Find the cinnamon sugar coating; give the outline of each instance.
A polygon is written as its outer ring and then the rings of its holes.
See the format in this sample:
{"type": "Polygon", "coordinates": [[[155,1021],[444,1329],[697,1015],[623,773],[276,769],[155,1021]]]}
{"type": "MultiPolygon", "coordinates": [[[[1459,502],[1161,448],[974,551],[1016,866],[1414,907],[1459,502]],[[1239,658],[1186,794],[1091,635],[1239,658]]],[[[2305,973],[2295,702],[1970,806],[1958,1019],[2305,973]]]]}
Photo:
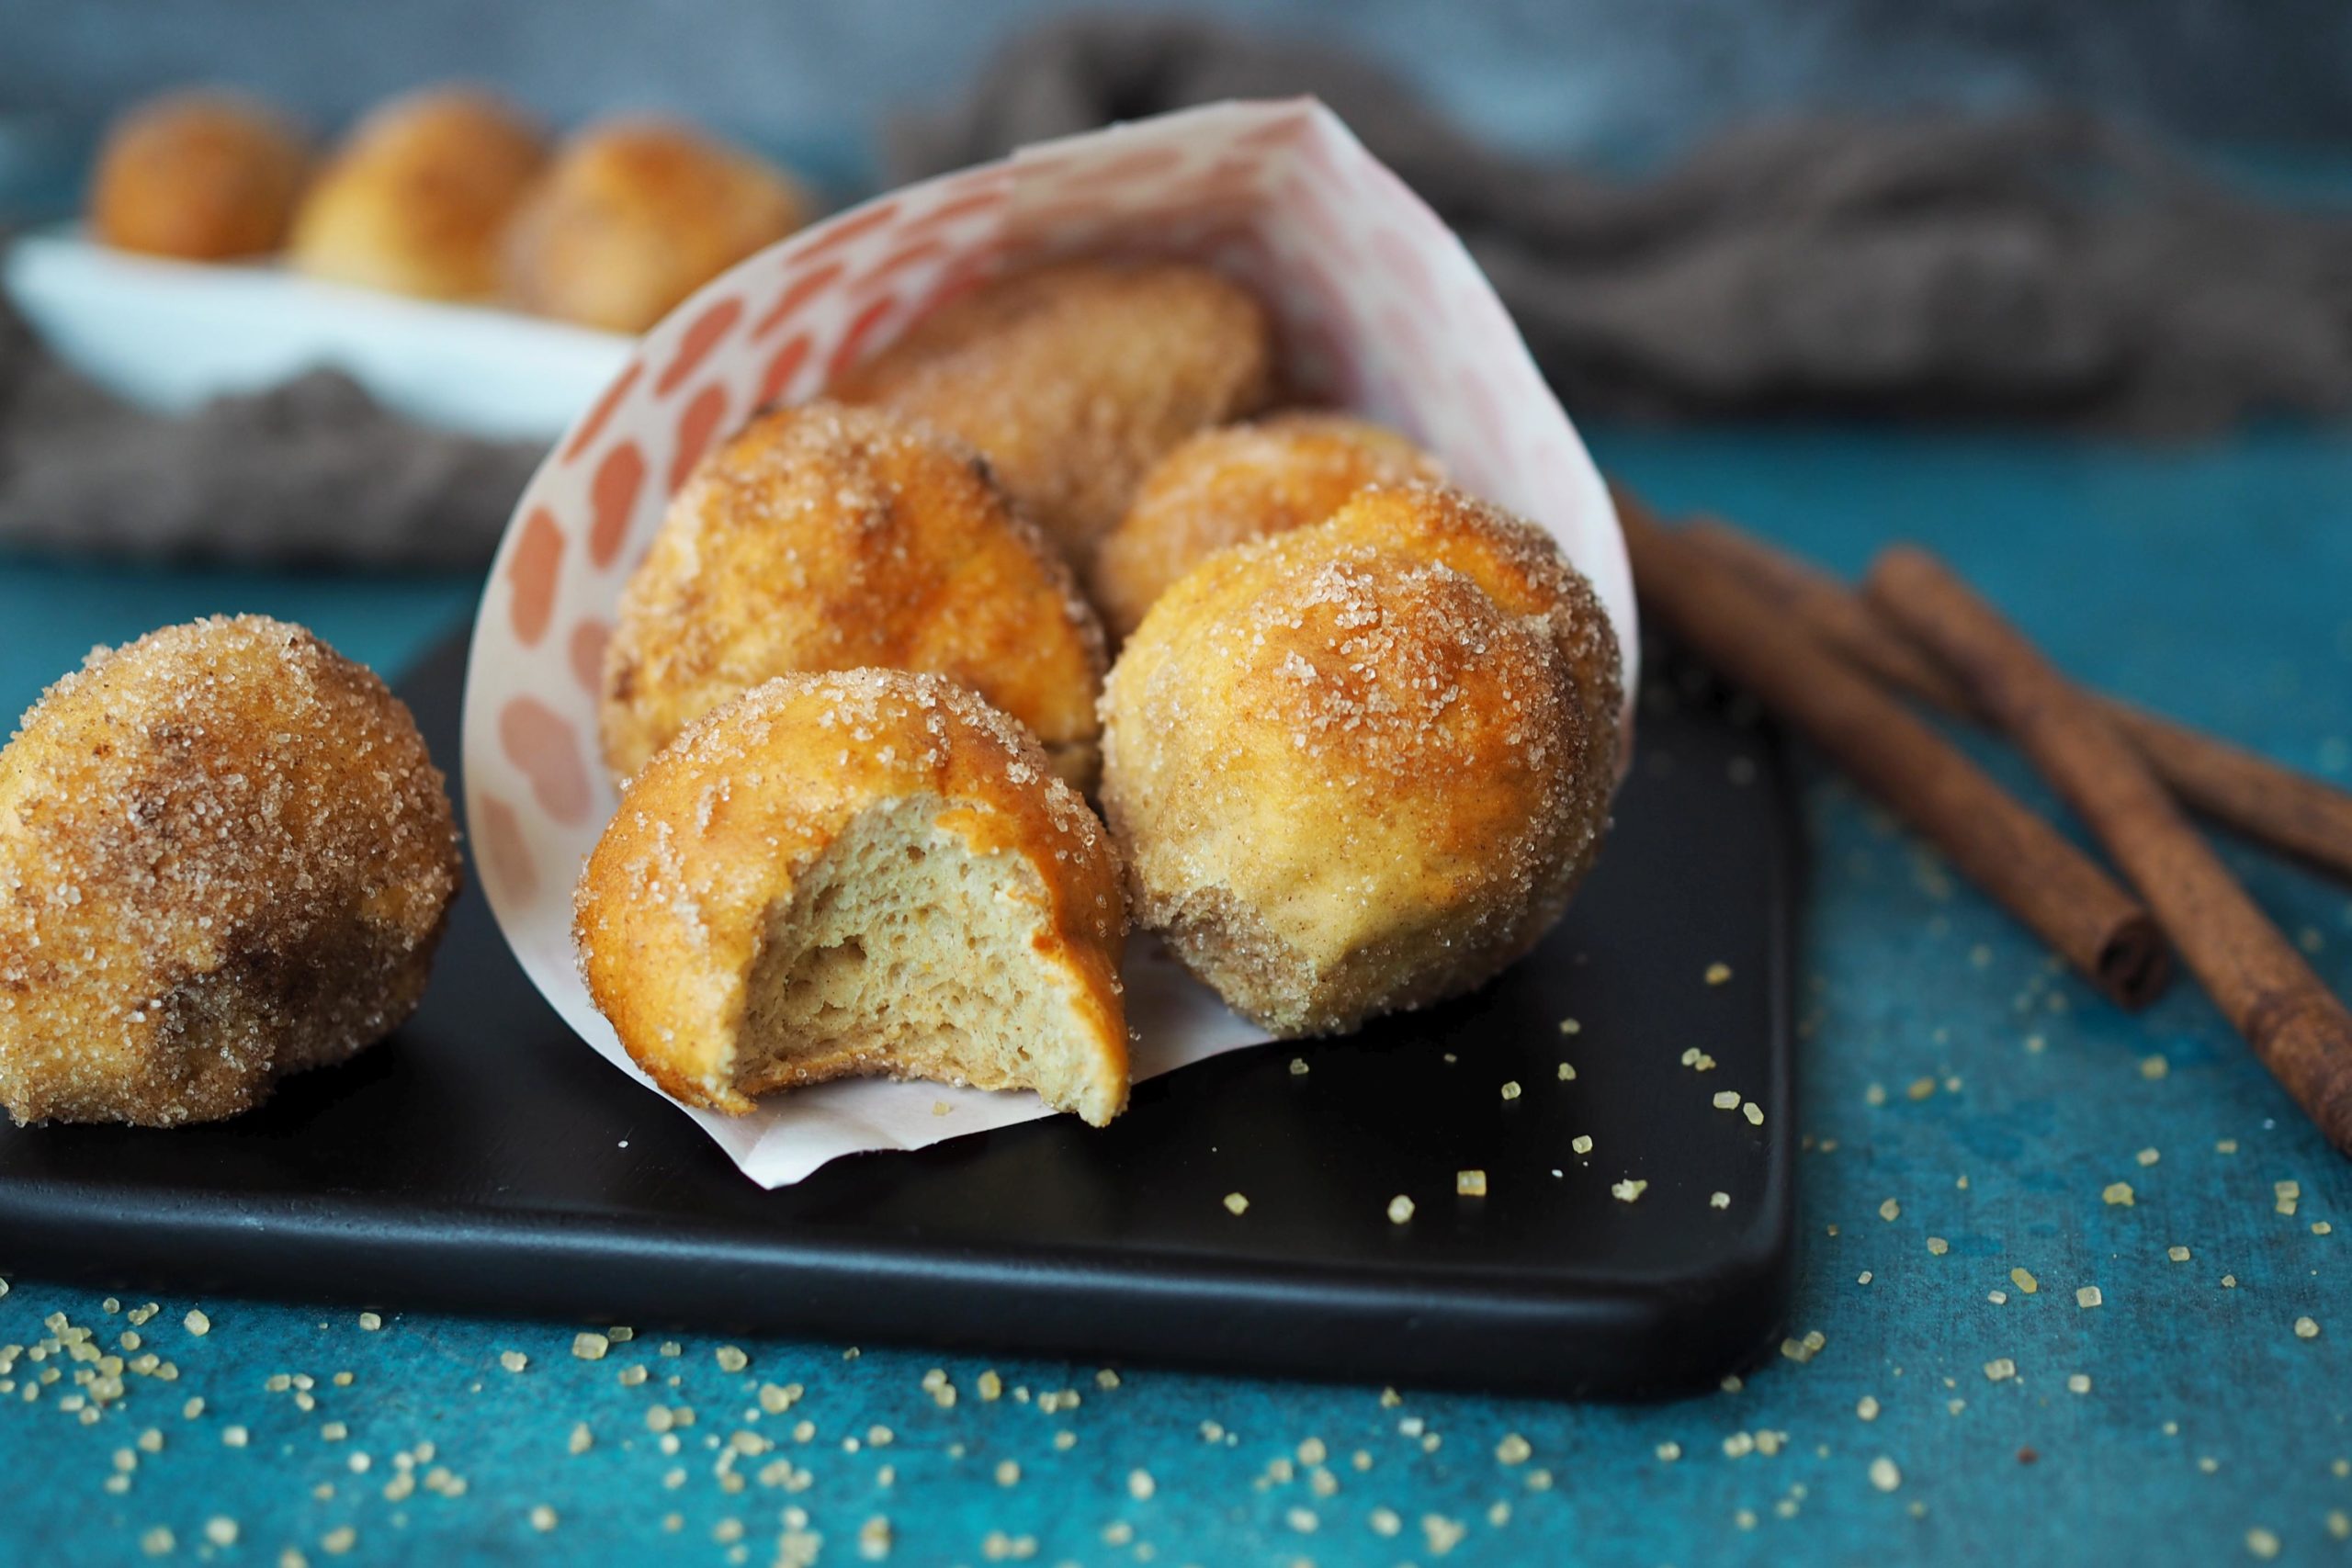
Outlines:
{"type": "Polygon", "coordinates": [[[1095,773],[1099,724],[1094,706],[1106,660],[1101,629],[1063,560],[996,485],[987,464],[961,443],[889,412],[820,401],[763,412],[705,459],[673,502],[648,557],[628,584],[605,656],[601,725],[605,761],[617,776],[628,776],[694,720],[778,673],[883,667],[941,674],[967,686],[1033,729],[1065,777],[1086,788],[1095,773]]]}
{"type": "Polygon", "coordinates": [[[1271,325],[1262,306],[1246,291],[1204,267],[1175,263],[1071,262],[1022,272],[956,299],[921,321],[896,343],[837,379],[830,394],[847,402],[892,406],[961,436],[988,457],[1009,491],[1071,558],[1081,565],[1125,513],[1148,468],[1178,443],[1199,430],[1254,412],[1270,400],[1274,381],[1271,325]]]}
{"type": "Polygon", "coordinates": [[[260,1102],[281,1074],[343,1060],[391,1032],[419,1001],[460,873],[453,809],[407,710],[375,676],[300,627],[254,615],[167,626],[119,649],[100,649],[39,699],[0,757],[0,1099],[17,1121],[119,1121],[157,1127],[228,1116],[260,1102]]]}
{"type": "Polygon", "coordinates": [[[1201,433],[1181,443],[1150,470],[1121,524],[1101,543],[1089,581],[1093,598],[1114,640],[1130,635],[1159,595],[1202,559],[1218,548],[1325,521],[1359,491],[1374,483],[1440,479],[1441,466],[1402,435],[1370,422],[1337,412],[1296,412],[1201,433]]]}
{"type": "Polygon", "coordinates": [[[1103,807],[1127,860],[1133,912],[1232,1005],[1281,1036],[1343,1032],[1379,1013],[1426,1005],[1473,987],[1528,950],[1555,920],[1594,855],[1605,824],[1613,770],[1620,675],[1614,636],[1593,592],[1544,533],[1458,491],[1415,485],[1367,490],[1328,522],[1216,553],[1165,593],[1126,644],[1105,686],[1103,807]]]}

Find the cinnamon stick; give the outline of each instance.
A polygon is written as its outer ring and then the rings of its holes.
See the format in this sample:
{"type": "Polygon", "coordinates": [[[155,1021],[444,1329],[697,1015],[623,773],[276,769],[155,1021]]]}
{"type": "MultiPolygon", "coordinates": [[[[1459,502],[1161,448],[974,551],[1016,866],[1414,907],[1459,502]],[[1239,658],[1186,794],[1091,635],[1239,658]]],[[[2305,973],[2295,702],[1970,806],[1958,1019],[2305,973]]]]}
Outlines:
{"type": "MultiPolygon", "coordinates": [[[[2352,880],[2352,795],[2278,764],[2254,752],[2114,698],[2087,693],[2188,807],[2234,831],[2344,879],[2352,880]]],[[[1863,599],[1829,573],[1719,520],[1706,519],[1689,526],[1691,540],[1735,565],[1817,635],[1880,679],[1957,716],[1983,720],[1966,689],[1918,652],[1863,599]]]]}
{"type": "Polygon", "coordinates": [[[1714,666],[1807,736],[1855,779],[1942,850],[1957,867],[2122,1007],[2137,1009],[2154,998],[2169,976],[2169,954],[2148,911],[2044,820],[2015,799],[1931,727],[1784,615],[1713,556],[1657,524],[1637,500],[1621,493],[1619,506],[1640,594],[1652,612],[1714,666]]]}
{"type": "Polygon", "coordinates": [[[2203,987],[2267,1066],[2336,1147],[2352,1154],[2352,1016],[2235,881],[2104,708],[2052,666],[2037,649],[1930,554],[1900,547],[1882,554],[1867,576],[1866,591],[1873,604],[1952,670],[2046,778],[2078,811],[2145,899],[2203,987]]]}

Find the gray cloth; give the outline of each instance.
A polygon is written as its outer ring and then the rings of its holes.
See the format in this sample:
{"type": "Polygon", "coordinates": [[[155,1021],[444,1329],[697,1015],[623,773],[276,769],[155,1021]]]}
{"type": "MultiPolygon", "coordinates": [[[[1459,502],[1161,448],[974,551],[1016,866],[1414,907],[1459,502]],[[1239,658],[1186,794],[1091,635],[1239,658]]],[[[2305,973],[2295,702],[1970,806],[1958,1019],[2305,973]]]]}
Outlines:
{"type": "Polygon", "coordinates": [[[258,395],[220,398],[184,418],[155,415],[130,407],[54,360],[0,294],[0,548],[135,558],[202,558],[256,562],[318,562],[423,568],[480,565],[487,560],[543,448],[530,444],[489,443],[422,429],[387,413],[356,383],[337,371],[315,371],[258,395]]]}
{"type": "Polygon", "coordinates": [[[1340,51],[1170,18],[1077,17],[1016,40],[959,107],[895,125],[888,145],[894,180],[992,158],[1021,143],[1227,96],[1317,94],[1461,233],[1494,281],[1572,412],[1670,418],[1792,413],[2058,420],[2165,434],[2207,430],[2259,412],[2338,416],[2352,405],[2352,225],[2340,217],[2282,212],[2230,194],[2141,137],[2084,116],[2037,112],[1987,119],[1796,120],[1728,132],[1657,178],[1625,185],[1491,151],[1444,121],[1398,81],[1340,51]]]}

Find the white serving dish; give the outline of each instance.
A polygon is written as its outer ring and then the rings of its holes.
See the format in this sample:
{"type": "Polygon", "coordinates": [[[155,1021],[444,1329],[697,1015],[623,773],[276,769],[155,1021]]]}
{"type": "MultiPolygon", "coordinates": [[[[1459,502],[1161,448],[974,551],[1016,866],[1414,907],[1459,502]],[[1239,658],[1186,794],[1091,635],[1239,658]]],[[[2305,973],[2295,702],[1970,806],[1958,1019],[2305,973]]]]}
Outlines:
{"type": "Polygon", "coordinates": [[[445,304],[316,281],[271,264],[198,264],[119,253],[65,228],[25,234],[0,259],[0,278],[31,326],[63,361],[133,403],[164,412],[184,411],[219,393],[256,390],[322,365],[345,369],[389,408],[420,423],[491,437],[551,441],[568,427],[628,363],[636,340],[494,309],[445,304]]]}

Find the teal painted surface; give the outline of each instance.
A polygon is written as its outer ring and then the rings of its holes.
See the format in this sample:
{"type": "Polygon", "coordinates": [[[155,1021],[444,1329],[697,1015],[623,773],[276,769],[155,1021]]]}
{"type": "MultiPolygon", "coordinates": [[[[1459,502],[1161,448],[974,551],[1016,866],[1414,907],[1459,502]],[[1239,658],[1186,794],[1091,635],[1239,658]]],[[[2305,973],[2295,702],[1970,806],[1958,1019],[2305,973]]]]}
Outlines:
{"type": "MultiPolygon", "coordinates": [[[[1826,1337],[1809,1363],[1775,1359],[1739,1391],[1645,1408],[1594,1408],[1362,1388],[1287,1386],[1125,1367],[1107,1390],[1089,1364],[994,1362],[1031,1401],[981,1399],[981,1357],[747,1340],[748,1368],[725,1371],[707,1335],[663,1359],[656,1326],[596,1363],[572,1358],[573,1323],[472,1321],[394,1311],[371,1333],[343,1310],[172,1296],[142,1333],[180,1375],[141,1380],[95,1426],[42,1394],[0,1393],[0,1559],[141,1562],[144,1532],[168,1528],[175,1557],[274,1563],[288,1546],[322,1563],[340,1528],[356,1531],[345,1561],[776,1562],[795,1508],[829,1563],[855,1562],[866,1520],[888,1519],[895,1562],[986,1563],[991,1557],[1103,1564],[2251,1561],[2248,1531],[2272,1531],[2285,1562],[2352,1561],[2329,1524],[2352,1505],[2352,1169],[2325,1147],[2190,985],[2136,1020],[2109,1010],[1876,812],[1807,763],[1805,801],[1815,846],[1804,964],[1804,1258],[1793,1325],[1826,1337]],[[421,1442],[465,1489],[384,1495],[421,1442]],[[778,1446],[736,1459],[741,1491],[726,1491],[715,1448],[741,1430],[778,1446]],[[647,1420],[654,1406],[694,1409],[672,1455],[647,1420]],[[756,1415],[760,1382],[804,1386],[789,1412],[756,1415]],[[311,1377],[311,1411],[266,1385],[279,1372],[311,1377]],[[922,1386],[937,1366],[958,1391],[949,1409],[922,1386]],[[1066,1388],[1083,1403],[1048,1415],[1033,1394],[1066,1388]],[[208,1545],[212,1517],[236,1521],[234,1548],[208,1545]],[[2278,1181],[2301,1183],[2295,1214],[2276,1213],[2278,1181]],[[1882,1455],[1901,1472],[1892,1493],[1870,1478],[1882,1455]],[[1515,1465],[1496,1451],[1514,1433],[1532,1452],[1515,1465]],[[198,1339],[181,1322],[200,1303],[212,1327],[198,1339]],[[1298,1453],[1319,1443],[1327,1480],[1298,1453]]],[[[1669,508],[1713,506],[1850,570],[1895,533],[1945,550],[2075,671],[2304,766],[2352,783],[2352,441],[2282,431],[2177,454],[2044,439],[1788,431],[1599,434],[1601,458],[1669,508]]],[[[14,709],[90,644],[209,607],[298,615],[353,653],[391,666],[470,602],[463,583],[163,576],[0,565],[0,705],[14,709]]],[[[2257,894],[2338,988],[2352,989],[2352,892],[2233,848],[2257,894]]],[[[97,1292],[9,1273],[0,1345],[35,1341],[51,1311],[119,1337],[97,1292]]],[[[1979,750],[2033,800],[2048,799],[2007,758],[1979,750]]]]}

